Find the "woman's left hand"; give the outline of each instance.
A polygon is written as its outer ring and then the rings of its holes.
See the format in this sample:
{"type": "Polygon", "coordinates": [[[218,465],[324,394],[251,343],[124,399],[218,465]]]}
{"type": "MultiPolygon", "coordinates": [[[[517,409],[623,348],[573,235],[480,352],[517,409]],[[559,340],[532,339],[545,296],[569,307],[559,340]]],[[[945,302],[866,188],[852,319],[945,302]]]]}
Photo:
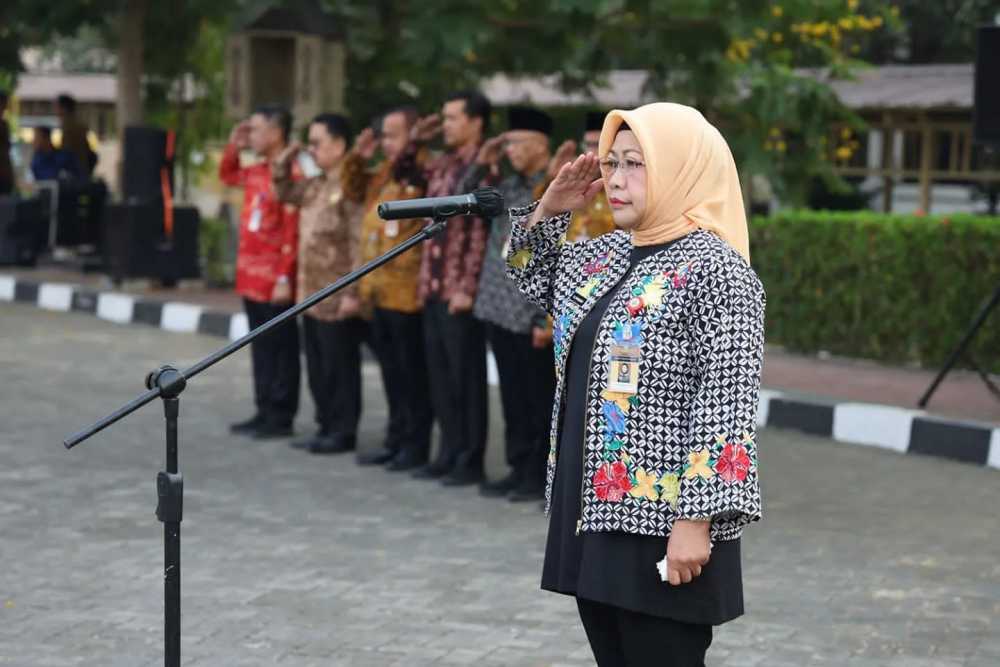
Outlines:
{"type": "Polygon", "coordinates": [[[678,586],[684,583],[688,583],[701,574],[702,567],[709,562],[711,549],[710,534],[710,521],[702,521],[677,520],[668,539],[667,552],[667,575],[668,581],[671,585],[678,586]]]}

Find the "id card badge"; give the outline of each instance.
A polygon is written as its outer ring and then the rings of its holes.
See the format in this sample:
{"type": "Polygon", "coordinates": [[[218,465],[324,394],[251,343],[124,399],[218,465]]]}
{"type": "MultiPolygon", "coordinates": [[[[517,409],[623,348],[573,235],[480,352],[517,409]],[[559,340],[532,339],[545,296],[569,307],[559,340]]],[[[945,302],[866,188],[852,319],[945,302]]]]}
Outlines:
{"type": "Polygon", "coordinates": [[[258,232],[260,228],[262,215],[260,208],[254,208],[251,214],[248,226],[249,231],[254,232],[258,232]]]}
{"type": "Polygon", "coordinates": [[[260,195],[255,195],[253,202],[253,206],[248,224],[248,230],[252,232],[256,232],[260,230],[261,224],[262,212],[260,206],[260,195]]]}
{"type": "Polygon", "coordinates": [[[398,220],[390,220],[385,222],[384,231],[386,238],[396,238],[399,234],[399,224],[398,220]]]}
{"type": "Polygon", "coordinates": [[[641,351],[636,347],[627,347],[615,345],[610,348],[610,361],[606,386],[609,391],[618,392],[634,395],[638,393],[639,369],[641,358],[641,351]]]}

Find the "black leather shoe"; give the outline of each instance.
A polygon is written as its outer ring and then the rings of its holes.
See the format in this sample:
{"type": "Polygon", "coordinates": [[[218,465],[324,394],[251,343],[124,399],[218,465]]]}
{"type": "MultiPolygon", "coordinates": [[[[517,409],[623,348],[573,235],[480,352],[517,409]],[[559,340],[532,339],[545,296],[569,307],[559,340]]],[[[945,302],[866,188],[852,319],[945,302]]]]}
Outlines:
{"type": "Polygon", "coordinates": [[[253,439],[260,440],[280,438],[284,438],[292,436],[294,432],[291,424],[277,424],[265,422],[253,432],[253,439]]]}
{"type": "Polygon", "coordinates": [[[537,501],[544,498],[544,483],[539,480],[526,479],[515,488],[510,491],[507,495],[508,500],[512,502],[524,502],[537,501]]]}
{"type": "Polygon", "coordinates": [[[355,450],[356,446],[356,436],[350,435],[339,434],[325,438],[311,446],[308,451],[314,454],[337,454],[350,452],[355,450]]]}
{"type": "Polygon", "coordinates": [[[461,468],[454,471],[442,479],[442,485],[449,487],[458,487],[474,485],[482,482],[484,474],[480,471],[475,471],[461,468]]]}
{"type": "Polygon", "coordinates": [[[241,422],[231,424],[229,428],[232,434],[245,435],[251,435],[260,427],[264,424],[264,419],[262,415],[258,414],[249,419],[241,422]]]}
{"type": "Polygon", "coordinates": [[[507,476],[497,481],[492,482],[484,481],[480,486],[480,495],[487,497],[501,497],[505,496],[519,486],[520,481],[519,476],[513,472],[507,476]]]}
{"type": "Polygon", "coordinates": [[[425,466],[427,462],[426,457],[421,457],[404,450],[396,455],[393,459],[386,464],[385,469],[392,472],[398,472],[411,471],[425,466]]]}
{"type": "Polygon", "coordinates": [[[325,432],[319,431],[315,435],[294,440],[290,444],[290,448],[302,450],[308,450],[315,443],[320,442],[329,436],[325,432]]]}
{"type": "Polygon", "coordinates": [[[366,452],[358,455],[357,460],[358,464],[363,466],[382,465],[390,461],[396,456],[396,452],[383,448],[370,452],[366,452]]]}
{"type": "Polygon", "coordinates": [[[414,471],[413,477],[419,479],[438,479],[450,473],[452,469],[451,465],[446,462],[438,460],[424,466],[414,471]]]}

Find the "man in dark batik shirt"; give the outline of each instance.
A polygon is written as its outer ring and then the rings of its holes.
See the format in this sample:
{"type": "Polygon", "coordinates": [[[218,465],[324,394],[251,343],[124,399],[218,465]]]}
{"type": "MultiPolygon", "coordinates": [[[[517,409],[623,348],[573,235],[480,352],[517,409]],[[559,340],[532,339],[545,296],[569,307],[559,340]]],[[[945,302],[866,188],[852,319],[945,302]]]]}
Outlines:
{"type": "MultiPolygon", "coordinates": [[[[549,421],[555,382],[551,336],[546,313],[527,301],[505,274],[510,233],[510,217],[505,213],[492,220],[474,313],[485,324],[488,339],[497,364],[504,417],[506,458],[513,471],[500,481],[482,484],[481,491],[486,496],[507,496],[513,502],[542,499],[548,448],[549,421]]],[[[549,140],[553,124],[551,117],[539,110],[514,106],[508,113],[508,132],[485,143],[478,156],[475,172],[481,183],[497,180],[501,156],[506,156],[514,172],[500,182],[498,188],[503,194],[506,208],[526,205],[532,202],[534,189],[545,180],[550,157],[549,140]]]]}
{"type": "MultiPolygon", "coordinates": [[[[487,433],[487,399],[485,342],[482,324],[472,315],[486,243],[486,222],[475,216],[461,216],[449,220],[445,230],[425,244],[419,282],[419,293],[424,305],[425,337],[432,406],[441,428],[441,446],[436,460],[415,472],[416,477],[443,478],[446,485],[458,486],[478,483],[483,478],[483,462],[487,433]]],[[[427,165],[427,198],[462,194],[467,174],[479,151],[488,124],[491,108],[489,101],[478,92],[470,91],[454,94],[444,103],[442,129],[447,152],[427,165]]]]}

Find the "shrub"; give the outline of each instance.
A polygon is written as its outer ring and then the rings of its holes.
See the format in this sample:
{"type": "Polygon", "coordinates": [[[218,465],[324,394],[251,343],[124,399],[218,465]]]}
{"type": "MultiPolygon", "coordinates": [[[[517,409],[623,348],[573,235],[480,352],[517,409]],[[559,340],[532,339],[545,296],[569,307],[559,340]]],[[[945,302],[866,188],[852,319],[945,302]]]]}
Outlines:
{"type": "MultiPolygon", "coordinates": [[[[967,214],[928,216],[879,214],[867,211],[851,212],[797,211],[754,219],[750,227],[752,261],[768,292],[767,341],[804,354],[825,351],[844,356],[868,358],[893,363],[914,363],[933,368],[941,366],[983,305],[1000,286],[1000,218],[967,214]]],[[[1000,308],[995,309],[969,349],[973,358],[985,369],[1000,373],[1000,308]]],[[[959,363],[968,366],[968,356],[959,363]]]]}

